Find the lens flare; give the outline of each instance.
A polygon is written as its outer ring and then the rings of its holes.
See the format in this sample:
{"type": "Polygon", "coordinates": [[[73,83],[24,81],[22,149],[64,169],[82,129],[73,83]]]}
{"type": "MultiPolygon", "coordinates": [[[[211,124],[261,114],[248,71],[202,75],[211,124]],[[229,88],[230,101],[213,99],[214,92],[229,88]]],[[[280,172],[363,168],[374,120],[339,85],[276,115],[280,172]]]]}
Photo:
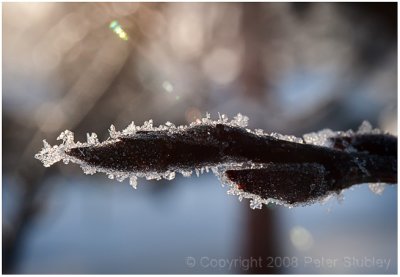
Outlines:
{"type": "Polygon", "coordinates": [[[129,38],[127,33],[123,30],[121,25],[119,24],[117,20],[113,20],[109,25],[109,28],[121,38],[122,40],[127,41],[129,38]]]}

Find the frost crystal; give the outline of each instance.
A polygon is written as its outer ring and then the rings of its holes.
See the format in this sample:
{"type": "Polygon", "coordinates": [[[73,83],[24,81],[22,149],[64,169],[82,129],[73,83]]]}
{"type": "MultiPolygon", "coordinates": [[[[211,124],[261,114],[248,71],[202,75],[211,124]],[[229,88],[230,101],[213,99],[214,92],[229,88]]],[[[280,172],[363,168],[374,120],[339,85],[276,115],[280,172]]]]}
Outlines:
{"type": "Polygon", "coordinates": [[[115,139],[119,137],[120,136],[120,132],[116,131],[116,130],[114,125],[111,125],[109,130],[110,136],[110,138],[115,139]]]}
{"type": "Polygon", "coordinates": [[[155,172],[149,172],[151,173],[147,173],[145,177],[148,180],[161,180],[162,176],[155,172]]]}
{"type": "Polygon", "coordinates": [[[382,183],[373,183],[369,184],[369,189],[376,194],[381,195],[384,191],[386,184],[382,183]]]}
{"type": "MultiPolygon", "coordinates": [[[[339,131],[333,131],[329,129],[325,129],[318,132],[313,132],[308,134],[304,134],[303,137],[305,143],[319,146],[330,147],[334,146],[331,139],[338,136],[347,137],[353,136],[355,133],[352,129],[345,132],[339,131]]],[[[382,131],[378,129],[373,129],[371,125],[368,121],[363,121],[358,130],[355,134],[382,134],[382,131]]],[[[351,152],[353,149],[350,145],[346,151],[351,152]]]]}
{"type": "Polygon", "coordinates": [[[251,200],[250,201],[250,208],[253,209],[261,209],[262,207],[263,202],[262,201],[261,197],[255,197],[251,200]]]}
{"type": "Polygon", "coordinates": [[[243,115],[239,113],[238,115],[234,117],[234,120],[232,120],[232,124],[234,124],[240,127],[245,127],[249,124],[248,123],[249,118],[247,116],[243,116],[243,115]]]}
{"type": "Polygon", "coordinates": [[[98,134],[92,133],[90,136],[88,132],[87,137],[87,142],[92,145],[98,144],[99,142],[97,135],[98,134]]]}
{"type": "Polygon", "coordinates": [[[332,147],[332,142],[328,139],[334,137],[339,134],[329,129],[324,129],[324,130],[317,132],[313,132],[308,134],[304,134],[303,137],[305,143],[319,146],[332,147]]]}
{"type": "Polygon", "coordinates": [[[74,144],[74,135],[71,131],[67,130],[63,132],[57,137],[57,140],[63,140],[63,143],[66,145],[64,146],[69,146],[73,144],[74,144]]]}
{"type": "Polygon", "coordinates": [[[41,160],[45,167],[48,167],[57,162],[61,160],[63,158],[59,155],[59,151],[57,146],[54,147],[54,148],[49,145],[46,141],[47,140],[43,140],[44,146],[44,147],[39,153],[35,155],[35,158],[41,160]]]}
{"type": "Polygon", "coordinates": [[[153,129],[153,120],[148,120],[150,121],[145,121],[143,127],[142,125],[141,130],[146,131],[152,131],[153,129]]]}
{"type": "Polygon", "coordinates": [[[263,136],[264,135],[264,131],[261,129],[255,129],[255,134],[259,136],[263,136]]]}
{"type": "Polygon", "coordinates": [[[86,165],[82,165],[81,167],[84,173],[87,174],[94,175],[92,174],[96,173],[96,168],[86,165]]]}
{"type": "MultiPolygon", "coordinates": [[[[278,139],[293,142],[300,143],[304,143],[303,139],[293,136],[288,135],[284,135],[277,133],[271,133],[270,136],[271,136],[278,139]]],[[[257,135],[257,131],[256,129],[256,133],[257,135]]]]}
{"type": "Polygon", "coordinates": [[[382,132],[382,131],[376,128],[377,129],[373,129],[372,125],[367,121],[363,121],[359,128],[357,132],[359,134],[381,134],[382,132]]]}
{"type": "Polygon", "coordinates": [[[130,176],[129,182],[131,186],[135,189],[137,189],[137,178],[136,176],[132,176],[131,178],[130,176]]]}
{"type": "Polygon", "coordinates": [[[171,180],[173,180],[175,177],[175,172],[171,172],[169,171],[164,174],[164,179],[171,180]]]}
{"type": "Polygon", "coordinates": [[[192,175],[192,171],[181,171],[181,174],[185,177],[190,177],[192,175]]]}
{"type": "Polygon", "coordinates": [[[129,174],[125,173],[119,173],[121,174],[117,174],[116,177],[117,181],[122,182],[127,178],[129,177],[129,174]]]}
{"type": "Polygon", "coordinates": [[[133,121],[132,121],[130,125],[127,125],[129,126],[125,129],[124,129],[122,133],[124,134],[122,135],[134,135],[136,132],[136,127],[133,121]]]}
{"type": "Polygon", "coordinates": [[[55,146],[51,147],[46,140],[43,140],[44,148],[40,152],[35,155],[35,158],[41,160],[45,167],[48,167],[57,162],[63,160],[66,165],[70,161],[70,157],[66,155],[64,151],[74,145],[74,136],[72,132],[67,130],[62,132],[57,139],[64,141],[59,146],[55,146]]]}

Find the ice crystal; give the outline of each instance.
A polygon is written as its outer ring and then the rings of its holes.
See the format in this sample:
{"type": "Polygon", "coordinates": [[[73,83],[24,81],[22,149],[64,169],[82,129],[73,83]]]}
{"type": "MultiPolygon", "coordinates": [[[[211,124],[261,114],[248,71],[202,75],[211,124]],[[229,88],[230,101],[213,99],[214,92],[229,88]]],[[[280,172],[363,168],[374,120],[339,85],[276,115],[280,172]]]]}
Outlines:
{"type": "Polygon", "coordinates": [[[99,143],[99,141],[97,135],[98,134],[92,133],[90,136],[88,132],[87,137],[87,142],[92,145],[95,145],[99,143]]]}
{"type": "Polygon", "coordinates": [[[251,200],[250,201],[250,208],[253,209],[261,209],[262,207],[263,202],[261,197],[255,197],[251,200]]]}
{"type": "Polygon", "coordinates": [[[192,175],[192,171],[190,170],[188,171],[182,170],[181,173],[184,177],[190,177],[192,175]]]}
{"type": "Polygon", "coordinates": [[[150,121],[145,121],[142,127],[141,128],[142,131],[152,131],[153,129],[153,120],[148,120],[150,121]]]}
{"type": "Polygon", "coordinates": [[[372,183],[370,184],[369,185],[369,189],[376,194],[381,195],[383,194],[381,193],[383,193],[386,186],[386,184],[382,183],[372,183]]]}
{"type": "Polygon", "coordinates": [[[264,131],[261,129],[255,129],[254,131],[256,135],[261,136],[263,136],[264,135],[264,131]]]}
{"type": "Polygon", "coordinates": [[[111,125],[109,130],[110,138],[115,139],[119,137],[120,136],[120,132],[116,131],[115,126],[113,125],[111,125]]]}
{"type": "Polygon", "coordinates": [[[248,124],[248,120],[250,119],[246,116],[243,116],[243,115],[239,113],[236,117],[235,115],[233,122],[232,120],[232,123],[240,127],[246,127],[248,124]]]}
{"type": "Polygon", "coordinates": [[[151,173],[147,173],[145,176],[146,179],[149,180],[161,180],[162,178],[162,176],[156,172],[149,172],[151,173]]]}
{"type": "Polygon", "coordinates": [[[125,135],[134,135],[136,132],[136,127],[133,121],[132,120],[131,124],[128,125],[127,128],[122,131],[122,134],[125,135]]]}
{"type": "Polygon", "coordinates": [[[381,134],[382,132],[381,130],[377,129],[378,128],[373,129],[372,125],[367,121],[363,121],[359,128],[358,129],[357,133],[360,134],[381,134]]]}
{"type": "Polygon", "coordinates": [[[171,172],[169,171],[165,173],[164,178],[168,180],[173,180],[175,177],[175,172],[171,172]]]}
{"type": "Polygon", "coordinates": [[[137,189],[137,177],[135,176],[131,176],[129,180],[130,185],[135,189],[137,189]]]}
{"type": "Polygon", "coordinates": [[[82,165],[81,167],[84,173],[87,174],[94,175],[92,174],[96,173],[96,168],[95,168],[91,166],[86,165],[82,165]]]}
{"type": "Polygon", "coordinates": [[[338,133],[333,131],[329,129],[325,129],[318,132],[314,132],[306,134],[303,135],[303,139],[305,143],[319,146],[332,147],[332,142],[328,139],[338,135],[338,133]]]}
{"type": "Polygon", "coordinates": [[[120,173],[116,175],[116,177],[117,181],[122,182],[126,179],[129,178],[129,174],[125,173],[120,173]]]}
{"type": "MultiPolygon", "coordinates": [[[[277,133],[274,132],[269,135],[271,136],[278,139],[293,142],[300,143],[304,143],[303,139],[292,135],[284,135],[277,133]]],[[[260,132],[256,130],[256,134],[260,132]]]]}

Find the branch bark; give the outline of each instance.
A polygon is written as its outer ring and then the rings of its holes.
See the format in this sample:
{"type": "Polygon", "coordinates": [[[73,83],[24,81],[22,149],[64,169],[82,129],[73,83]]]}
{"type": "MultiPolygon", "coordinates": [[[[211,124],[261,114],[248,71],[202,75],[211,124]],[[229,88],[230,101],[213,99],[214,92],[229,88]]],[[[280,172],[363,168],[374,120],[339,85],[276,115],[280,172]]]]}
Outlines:
{"type": "Polygon", "coordinates": [[[227,169],[224,173],[229,180],[237,185],[240,190],[257,195],[265,199],[272,198],[291,204],[306,203],[324,196],[334,191],[338,192],[355,184],[371,182],[397,183],[397,137],[385,134],[356,134],[352,136],[338,136],[330,138],[332,144],[331,148],[277,139],[266,135],[260,136],[247,131],[243,128],[222,124],[214,125],[197,125],[180,132],[156,131],[139,131],[133,136],[123,136],[114,142],[96,146],[90,146],[71,148],[66,154],[83,161],[92,166],[125,172],[160,172],[183,170],[191,170],[205,166],[214,167],[226,165],[227,169]],[[238,168],[228,166],[233,164],[245,164],[238,168]]]}

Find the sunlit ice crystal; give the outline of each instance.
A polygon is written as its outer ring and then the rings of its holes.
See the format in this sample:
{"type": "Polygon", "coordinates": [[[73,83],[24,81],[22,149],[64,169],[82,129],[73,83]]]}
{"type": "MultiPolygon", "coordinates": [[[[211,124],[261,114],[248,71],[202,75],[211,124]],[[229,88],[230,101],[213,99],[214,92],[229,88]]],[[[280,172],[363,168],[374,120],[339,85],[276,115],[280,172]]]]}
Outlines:
{"type": "Polygon", "coordinates": [[[305,143],[319,146],[332,147],[332,142],[328,139],[335,136],[339,133],[333,131],[329,129],[325,129],[323,130],[318,132],[314,132],[306,134],[303,135],[303,139],[305,143]]]}
{"type": "MultiPolygon", "coordinates": [[[[269,135],[277,139],[281,140],[290,141],[288,142],[304,143],[303,139],[292,135],[284,135],[277,133],[274,132],[269,135]]],[[[256,134],[262,134],[262,129],[260,133],[259,129],[258,128],[256,131],[255,129],[256,134]]]]}
{"type": "Polygon", "coordinates": [[[41,161],[45,167],[49,167],[55,163],[63,159],[64,158],[63,154],[63,150],[58,146],[55,146],[51,147],[44,139],[43,144],[44,142],[44,147],[40,152],[35,155],[35,158],[41,161]]]}
{"type": "Polygon", "coordinates": [[[121,133],[117,131],[116,130],[115,126],[113,125],[111,125],[109,130],[110,138],[115,139],[119,137],[121,133]]]}
{"type": "Polygon", "coordinates": [[[247,116],[243,116],[243,115],[239,113],[240,114],[237,114],[231,122],[231,124],[234,124],[240,127],[244,127],[248,126],[248,122],[249,118],[247,116]]]}
{"type": "Polygon", "coordinates": [[[224,123],[228,122],[228,117],[224,114],[222,114],[220,118],[221,122],[224,123]]]}
{"type": "Polygon", "coordinates": [[[63,132],[57,137],[57,140],[62,140],[64,145],[67,147],[74,145],[74,136],[73,132],[67,130],[63,132]]]}
{"type": "Polygon", "coordinates": [[[147,173],[145,177],[146,177],[147,180],[161,180],[162,178],[162,176],[156,172],[149,172],[151,173],[147,173]]]}
{"type": "Polygon", "coordinates": [[[173,172],[169,171],[164,174],[164,179],[169,180],[173,180],[175,177],[175,172],[173,172]]]}
{"type": "Polygon", "coordinates": [[[64,160],[65,163],[68,163],[71,157],[70,157],[65,154],[65,150],[70,148],[75,145],[74,140],[74,135],[71,131],[67,130],[60,134],[57,138],[57,140],[61,140],[63,141],[60,145],[51,147],[44,139],[43,142],[44,146],[40,152],[35,155],[35,158],[41,161],[46,168],[57,162],[64,160]]]}
{"type": "Polygon", "coordinates": [[[357,133],[360,134],[379,134],[383,132],[377,128],[374,129],[371,124],[367,121],[363,121],[361,125],[359,127],[357,133]]]}
{"type": "Polygon", "coordinates": [[[129,180],[129,184],[135,189],[137,189],[137,177],[135,176],[131,176],[129,180]]]}
{"type": "Polygon", "coordinates": [[[190,170],[181,170],[181,174],[185,177],[190,177],[192,175],[192,171],[190,170]]]}
{"type": "Polygon", "coordinates": [[[381,195],[382,195],[386,186],[386,184],[382,183],[370,183],[369,185],[369,189],[376,194],[381,195]]]}
{"type": "Polygon", "coordinates": [[[127,135],[134,135],[136,132],[136,127],[133,121],[122,131],[122,134],[127,135]]]}
{"type": "Polygon", "coordinates": [[[97,171],[95,167],[90,166],[86,165],[82,165],[81,167],[84,173],[87,174],[92,175],[96,173],[97,171]]]}
{"type": "Polygon", "coordinates": [[[263,205],[261,197],[255,197],[251,200],[250,201],[250,208],[253,209],[261,209],[262,207],[262,203],[263,205]]]}
{"type": "MultiPolygon", "coordinates": [[[[355,134],[382,134],[382,131],[377,128],[374,129],[371,124],[367,121],[363,121],[356,133],[352,130],[344,131],[346,132],[340,131],[333,131],[330,129],[324,129],[318,132],[314,132],[303,135],[304,143],[311,144],[319,146],[332,147],[333,145],[331,138],[337,137],[338,136],[347,137],[351,136],[355,134]]],[[[348,148],[347,151],[351,151],[351,147],[348,148]]]]}
{"type": "Polygon", "coordinates": [[[264,135],[264,131],[261,129],[255,129],[255,134],[259,136],[263,136],[264,135]]]}
{"type": "Polygon", "coordinates": [[[129,174],[127,173],[118,173],[116,176],[116,180],[120,182],[122,182],[127,178],[129,177],[129,174]]]}
{"type": "Polygon", "coordinates": [[[153,129],[153,120],[148,120],[147,122],[146,120],[141,128],[141,130],[146,131],[152,131],[153,129]]]}
{"type": "Polygon", "coordinates": [[[99,142],[97,135],[98,134],[92,133],[91,136],[88,132],[87,137],[87,142],[92,145],[98,144],[99,142]]]}

